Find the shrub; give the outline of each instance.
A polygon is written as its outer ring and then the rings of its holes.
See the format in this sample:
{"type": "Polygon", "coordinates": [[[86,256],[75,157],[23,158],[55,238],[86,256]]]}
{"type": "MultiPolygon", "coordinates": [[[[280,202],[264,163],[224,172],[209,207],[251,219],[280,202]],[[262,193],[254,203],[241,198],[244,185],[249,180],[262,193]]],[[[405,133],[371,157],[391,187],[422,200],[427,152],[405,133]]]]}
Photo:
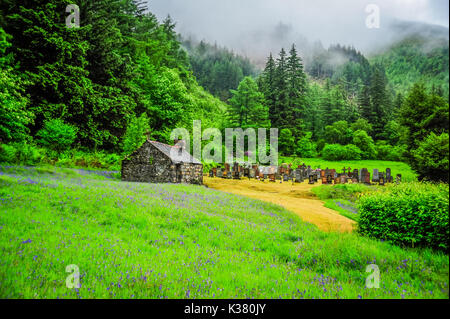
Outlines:
{"type": "Polygon", "coordinates": [[[307,132],[305,136],[299,139],[297,143],[297,145],[296,154],[301,157],[306,158],[313,158],[317,156],[316,145],[316,144],[311,140],[312,134],[311,132],[307,132]]]}
{"type": "Polygon", "coordinates": [[[449,136],[446,132],[438,136],[432,132],[425,140],[421,142],[416,150],[412,151],[411,167],[419,173],[419,179],[433,181],[443,181],[448,183],[449,179],[449,136]]]}
{"type": "Polygon", "coordinates": [[[7,145],[5,144],[0,146],[0,162],[5,163],[11,164],[34,165],[40,163],[40,162],[44,156],[44,150],[39,149],[32,145],[24,143],[25,144],[14,143],[16,144],[7,145]]]}
{"type": "Polygon", "coordinates": [[[342,159],[344,160],[358,160],[362,159],[362,152],[357,146],[352,144],[347,144],[349,145],[344,146],[345,152],[345,158],[342,159]]]}
{"type": "Polygon", "coordinates": [[[76,138],[77,133],[77,129],[73,126],[65,123],[60,119],[53,119],[45,122],[43,127],[37,134],[38,139],[38,143],[49,149],[60,152],[68,149],[72,145],[76,138]]]}
{"type": "Polygon", "coordinates": [[[357,146],[362,152],[361,155],[363,160],[364,159],[375,159],[377,155],[377,153],[375,145],[373,139],[366,132],[362,130],[357,130],[359,131],[354,132],[353,139],[353,144],[357,146]]]}
{"type": "Polygon", "coordinates": [[[128,155],[132,153],[137,149],[145,142],[146,138],[144,134],[150,130],[150,126],[148,116],[144,113],[138,118],[135,117],[131,120],[126,130],[123,141],[123,150],[125,155],[128,155]]]}
{"type": "Polygon", "coordinates": [[[0,162],[2,163],[6,163],[11,164],[15,163],[17,149],[12,145],[0,144],[0,162]]]}
{"type": "Polygon", "coordinates": [[[280,152],[284,155],[293,155],[294,153],[295,142],[295,138],[292,134],[292,131],[289,129],[283,129],[280,131],[279,142],[279,148],[280,152]]]}
{"type": "Polygon", "coordinates": [[[377,141],[376,145],[377,155],[377,159],[381,160],[394,161],[403,161],[404,159],[404,154],[406,150],[406,146],[401,145],[397,146],[393,146],[386,143],[386,141],[380,141],[377,141]]]}
{"type": "Polygon", "coordinates": [[[370,237],[385,240],[398,245],[427,247],[448,251],[449,229],[449,186],[445,184],[416,183],[418,182],[387,186],[384,190],[366,194],[360,198],[358,206],[360,214],[358,225],[358,230],[360,234],[370,237]]]}
{"type": "Polygon", "coordinates": [[[325,130],[324,135],[328,142],[344,145],[350,142],[351,142],[352,133],[353,133],[351,129],[349,127],[347,122],[345,121],[339,121],[325,127],[325,130]]]}
{"type": "Polygon", "coordinates": [[[339,144],[327,144],[322,151],[322,158],[326,160],[334,161],[349,160],[361,160],[361,150],[356,146],[351,144],[344,146],[339,144]]]}

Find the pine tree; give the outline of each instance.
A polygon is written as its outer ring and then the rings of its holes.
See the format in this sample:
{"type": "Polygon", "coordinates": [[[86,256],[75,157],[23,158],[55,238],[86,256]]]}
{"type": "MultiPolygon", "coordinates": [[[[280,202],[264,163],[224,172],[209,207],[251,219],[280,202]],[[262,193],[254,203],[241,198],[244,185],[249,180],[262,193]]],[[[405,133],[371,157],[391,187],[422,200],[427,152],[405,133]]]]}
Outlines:
{"type": "Polygon", "coordinates": [[[276,94],[275,81],[276,65],[271,52],[266,65],[266,66],[261,78],[261,83],[260,88],[261,92],[263,92],[265,99],[266,104],[269,110],[269,118],[272,123],[275,123],[278,115],[276,111],[276,94]]]}
{"type": "Polygon", "coordinates": [[[306,77],[301,59],[298,55],[294,43],[291,48],[289,57],[287,60],[287,66],[286,70],[288,85],[287,89],[288,93],[288,103],[286,113],[286,120],[287,126],[290,126],[294,136],[298,137],[304,133],[305,117],[306,80],[306,77]]]}
{"type": "Polygon", "coordinates": [[[384,70],[380,65],[375,65],[370,88],[371,103],[370,104],[370,110],[368,110],[366,119],[373,125],[373,134],[375,139],[379,138],[383,134],[384,127],[387,123],[391,106],[387,90],[387,79],[384,70]]]}
{"type": "Polygon", "coordinates": [[[283,47],[280,53],[279,57],[277,60],[274,83],[274,87],[276,96],[274,111],[272,114],[272,126],[280,129],[289,127],[288,116],[289,116],[288,111],[289,96],[288,95],[288,85],[287,66],[286,53],[283,47]]]}
{"type": "Polygon", "coordinates": [[[238,90],[231,90],[233,96],[230,100],[230,105],[228,111],[228,124],[232,127],[245,129],[248,128],[264,128],[269,126],[268,113],[267,107],[263,105],[264,100],[264,96],[258,89],[256,82],[250,77],[245,77],[239,85],[238,90]]]}

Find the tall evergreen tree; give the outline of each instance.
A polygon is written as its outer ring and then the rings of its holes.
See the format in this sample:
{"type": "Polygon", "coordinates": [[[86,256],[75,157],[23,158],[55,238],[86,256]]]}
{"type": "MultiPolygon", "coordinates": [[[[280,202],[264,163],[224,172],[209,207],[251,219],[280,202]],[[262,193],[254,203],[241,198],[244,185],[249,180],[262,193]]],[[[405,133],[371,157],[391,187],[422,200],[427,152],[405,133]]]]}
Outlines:
{"type": "Polygon", "coordinates": [[[286,112],[286,125],[291,127],[294,136],[299,137],[304,134],[305,122],[306,85],[306,78],[302,61],[298,55],[294,43],[290,51],[290,55],[287,60],[287,65],[286,69],[288,85],[287,89],[288,95],[288,102],[286,112]]]}
{"type": "Polygon", "coordinates": [[[389,96],[387,90],[387,78],[385,74],[384,70],[380,65],[376,65],[373,72],[370,89],[370,95],[371,97],[370,110],[367,111],[366,118],[373,127],[373,134],[375,139],[379,138],[382,135],[384,127],[387,124],[391,109],[390,101],[389,96]]]}
{"type": "Polygon", "coordinates": [[[238,90],[232,90],[232,97],[230,100],[230,105],[228,111],[228,121],[230,126],[244,129],[249,128],[263,128],[269,126],[268,114],[268,110],[264,104],[264,96],[258,89],[256,82],[250,77],[245,77],[239,85],[238,90]]]}
{"type": "Polygon", "coordinates": [[[260,90],[264,93],[265,101],[269,111],[269,118],[272,123],[275,123],[278,116],[276,109],[276,98],[277,100],[275,84],[276,68],[276,64],[273,58],[272,53],[270,53],[265,69],[261,77],[261,83],[260,90]]]}
{"type": "Polygon", "coordinates": [[[283,48],[280,53],[279,57],[277,60],[276,70],[275,73],[274,86],[276,94],[276,98],[272,121],[272,126],[280,129],[289,127],[288,116],[289,116],[288,109],[289,98],[288,87],[288,83],[286,51],[283,48]]]}

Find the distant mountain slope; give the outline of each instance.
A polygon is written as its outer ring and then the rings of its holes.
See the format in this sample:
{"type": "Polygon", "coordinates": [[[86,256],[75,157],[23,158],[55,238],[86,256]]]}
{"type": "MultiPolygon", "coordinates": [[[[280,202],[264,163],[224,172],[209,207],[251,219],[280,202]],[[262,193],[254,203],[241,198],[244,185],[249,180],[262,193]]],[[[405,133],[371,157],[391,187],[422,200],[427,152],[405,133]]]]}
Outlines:
{"type": "Polygon", "coordinates": [[[379,63],[384,66],[386,73],[391,84],[398,90],[402,91],[410,88],[412,84],[421,80],[425,82],[428,86],[440,87],[445,95],[448,96],[449,88],[449,52],[448,29],[443,27],[414,23],[400,23],[396,26],[399,31],[397,40],[392,44],[381,50],[372,56],[369,60],[373,63],[379,63]]]}
{"type": "Polygon", "coordinates": [[[258,73],[256,67],[246,58],[236,54],[226,48],[215,46],[202,41],[198,43],[190,39],[182,41],[183,47],[187,50],[192,70],[199,84],[214,95],[224,101],[228,100],[231,96],[230,89],[237,89],[239,84],[245,76],[254,76],[258,73]]]}

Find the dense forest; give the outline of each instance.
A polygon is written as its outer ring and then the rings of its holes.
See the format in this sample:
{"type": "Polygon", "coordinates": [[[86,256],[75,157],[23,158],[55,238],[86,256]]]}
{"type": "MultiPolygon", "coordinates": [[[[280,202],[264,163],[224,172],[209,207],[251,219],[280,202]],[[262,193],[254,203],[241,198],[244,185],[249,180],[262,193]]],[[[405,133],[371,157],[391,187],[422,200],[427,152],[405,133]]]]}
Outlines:
{"type": "Polygon", "coordinates": [[[236,89],[245,76],[256,76],[258,72],[254,65],[248,59],[234,53],[226,48],[223,48],[216,45],[212,45],[204,41],[196,43],[193,39],[182,40],[182,44],[189,54],[189,60],[194,74],[199,84],[210,92],[225,102],[232,96],[230,90],[236,89]]]}
{"type": "Polygon", "coordinates": [[[408,39],[369,59],[352,47],[334,45],[326,50],[321,48],[305,61],[294,45],[268,57],[265,69],[259,72],[248,59],[240,56],[227,49],[201,41],[184,40],[175,31],[175,22],[168,18],[161,22],[139,1],[130,0],[98,1],[83,0],[78,2],[83,18],[80,28],[69,28],[65,25],[67,0],[43,0],[23,1],[3,0],[0,5],[0,116],[1,162],[54,162],[75,157],[82,153],[103,152],[112,156],[110,161],[118,161],[141,144],[146,135],[162,142],[169,142],[172,129],[179,127],[191,128],[193,119],[202,121],[203,128],[250,127],[279,128],[279,147],[281,154],[306,158],[319,156],[332,160],[355,159],[376,159],[408,161],[424,179],[448,179],[448,42],[423,52],[424,42],[408,39]]]}

